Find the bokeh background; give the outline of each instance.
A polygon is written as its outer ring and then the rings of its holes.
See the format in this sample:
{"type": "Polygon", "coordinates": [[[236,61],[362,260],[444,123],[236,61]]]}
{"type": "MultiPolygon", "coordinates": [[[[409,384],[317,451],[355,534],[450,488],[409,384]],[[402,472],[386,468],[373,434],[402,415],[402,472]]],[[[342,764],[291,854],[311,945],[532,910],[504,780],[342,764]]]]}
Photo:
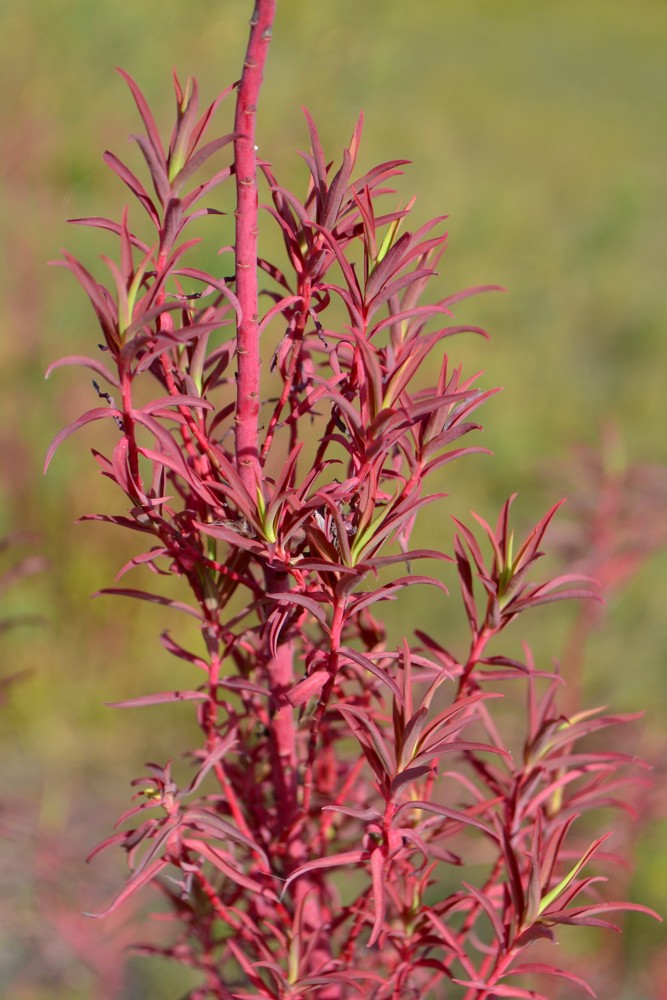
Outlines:
{"type": "MultiPolygon", "coordinates": [[[[286,185],[302,185],[306,173],[297,153],[308,141],[300,106],[307,103],[331,156],[338,156],[362,107],[366,118],[361,166],[397,156],[414,161],[399,186],[402,198],[417,193],[416,218],[449,214],[450,245],[442,264],[439,292],[490,281],[504,285],[508,293],[473,299],[458,311],[461,319],[487,326],[493,338],[452,341],[450,354],[470,372],[484,369],[481,385],[503,387],[480,414],[493,458],[476,456],[447,470],[447,500],[424,528],[444,548],[451,539],[451,514],[464,515],[471,507],[490,518],[514,490],[518,523],[526,527],[553,501],[570,494],[574,511],[586,490],[586,474],[567,464],[574,445],[605,446],[605,468],[627,468],[629,545],[654,550],[631,580],[609,592],[606,610],[587,642],[585,673],[576,679],[585,703],[648,713],[619,744],[655,762],[656,789],[642,797],[631,866],[619,881],[620,892],[663,911],[667,892],[664,779],[667,558],[659,544],[665,516],[666,399],[665,270],[667,131],[667,4],[662,0],[331,0],[280,0],[259,120],[260,150],[286,185]]],[[[95,403],[86,374],[68,369],[43,382],[46,365],[62,354],[87,353],[98,339],[91,311],[70,275],[46,265],[65,245],[91,267],[113,243],[65,223],[67,217],[120,214],[126,192],[100,159],[105,148],[132,159],[127,134],[140,129],[133,104],[113,66],[121,65],[139,81],[165,129],[171,123],[171,69],[196,76],[208,101],[239,74],[251,0],[158,0],[105,4],[84,0],[1,0],[0,5],[0,383],[0,535],[22,535],[3,556],[4,566],[33,553],[46,558],[49,567],[2,594],[2,618],[38,615],[1,634],[1,676],[26,672],[9,690],[0,718],[0,994],[17,1000],[178,997],[190,982],[185,973],[124,954],[134,911],[101,923],[82,914],[100,908],[123,877],[123,861],[112,851],[85,867],[83,859],[127,805],[130,780],[147,761],[176,757],[189,746],[188,708],[117,712],[104,703],[176,685],[175,667],[156,642],[165,620],[149,605],[89,596],[112,579],[133,548],[111,526],[73,523],[85,512],[118,511],[120,502],[91,460],[92,432],[65,444],[45,479],[40,468],[47,443],[62,425],[95,403]]],[[[591,931],[567,940],[581,963],[601,969],[600,994],[618,1000],[645,1000],[667,996],[663,930],[639,916],[628,920],[620,943],[591,931]]],[[[537,611],[525,632],[543,663],[563,655],[576,620],[576,608],[537,611]]],[[[397,630],[420,624],[455,644],[461,620],[455,596],[449,620],[420,593],[418,606],[405,603],[391,613],[397,630]]],[[[209,230],[209,261],[230,235],[209,230]]]]}

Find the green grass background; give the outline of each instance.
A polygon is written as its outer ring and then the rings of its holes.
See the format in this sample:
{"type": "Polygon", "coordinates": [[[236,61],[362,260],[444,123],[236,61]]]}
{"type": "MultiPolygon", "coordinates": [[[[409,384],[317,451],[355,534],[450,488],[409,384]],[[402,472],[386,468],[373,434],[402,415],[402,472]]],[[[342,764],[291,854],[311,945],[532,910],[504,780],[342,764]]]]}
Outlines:
{"type": "MultiPolygon", "coordinates": [[[[451,342],[451,355],[471,371],[485,369],[482,385],[504,387],[480,413],[494,458],[472,457],[447,472],[449,499],[424,528],[443,547],[451,538],[449,513],[464,514],[471,507],[491,517],[508,492],[519,490],[518,519],[525,526],[562,493],[556,475],[546,490],[541,476],[579,442],[595,443],[603,420],[617,421],[631,462],[666,464],[665,383],[667,376],[665,269],[667,130],[667,6],[663,0],[412,0],[280,0],[259,118],[259,148],[286,184],[301,184],[307,135],[300,107],[307,103],[331,156],[339,156],[361,108],[365,115],[362,166],[397,156],[412,159],[400,195],[418,194],[416,218],[449,214],[450,245],[439,278],[442,293],[485,281],[503,284],[508,293],[471,300],[458,315],[488,328],[493,339],[451,342]]],[[[104,4],[83,0],[4,0],[0,5],[0,178],[0,529],[35,533],[29,549],[47,555],[51,569],[4,597],[5,614],[38,611],[45,624],[15,630],[2,638],[3,673],[31,669],[0,718],[3,817],[0,914],[10,918],[8,943],[0,948],[0,986],[19,999],[105,997],[92,947],[112,954],[115,939],[105,924],[68,921],[67,912],[99,906],[124,873],[115,855],[84,869],[80,859],[109,829],[128,799],[127,781],[149,760],[162,760],[189,746],[188,708],[118,713],[103,704],[182,682],[155,640],[165,621],[151,606],[90,598],[133,552],[132,544],[104,525],[72,525],[81,513],[119,509],[119,501],[90,458],[91,433],[64,445],[45,480],[40,467],[47,442],[63,424],[94,403],[87,375],[68,369],[43,382],[46,365],[63,354],[89,352],[98,339],[90,309],[68,273],[45,266],[65,245],[90,266],[113,245],[65,223],[67,216],[119,214],[126,192],[100,159],[103,148],[130,157],[127,135],[140,128],[129,95],[113,67],[120,64],[138,80],[165,128],[171,121],[170,69],[197,76],[206,100],[238,76],[251,6],[247,0],[157,0],[104,4]]],[[[589,651],[588,696],[620,710],[649,709],[636,740],[649,755],[664,745],[667,560],[659,553],[611,608],[589,651]]],[[[661,930],[644,919],[630,921],[625,943],[628,973],[612,995],[632,1000],[658,995],[661,930]]],[[[629,892],[659,910],[667,894],[667,871],[662,844],[665,785],[652,804],[658,818],[643,831],[629,892]]],[[[131,961],[122,997],[178,996],[177,975],[131,961]]],[[[544,661],[557,654],[571,613],[545,610],[528,625],[528,635],[544,661]]],[[[444,628],[442,610],[422,597],[393,611],[398,627],[444,628]]],[[[595,951],[601,942],[591,934],[583,947],[595,951]]]]}

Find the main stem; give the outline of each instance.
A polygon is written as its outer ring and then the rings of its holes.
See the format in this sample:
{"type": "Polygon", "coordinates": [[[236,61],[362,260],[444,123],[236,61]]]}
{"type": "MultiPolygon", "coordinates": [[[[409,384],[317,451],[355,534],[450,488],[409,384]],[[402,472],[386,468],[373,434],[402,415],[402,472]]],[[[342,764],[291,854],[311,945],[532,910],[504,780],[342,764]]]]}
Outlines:
{"type": "MultiPolygon", "coordinates": [[[[276,0],[256,0],[242,76],[238,88],[235,122],[236,226],[236,292],[243,314],[237,328],[237,363],[236,456],[238,473],[254,500],[261,483],[258,424],[260,396],[260,368],[257,263],[258,216],[257,167],[255,136],[257,103],[276,10],[276,0]]],[[[298,818],[295,712],[284,695],[294,680],[294,648],[291,640],[279,644],[267,664],[273,701],[270,731],[273,779],[280,822],[276,834],[286,842],[285,874],[305,860],[306,846],[294,825],[298,818]]],[[[326,915],[306,879],[301,879],[295,889],[298,909],[302,907],[303,926],[317,941],[310,949],[310,961],[316,969],[330,961],[330,947],[321,934],[326,915]]],[[[267,566],[265,574],[267,591],[285,590],[288,586],[287,575],[267,566]]],[[[340,991],[336,987],[322,991],[322,1000],[337,1000],[340,991]]]]}
{"type": "MultiPolygon", "coordinates": [[[[237,361],[236,459],[238,472],[253,500],[262,484],[258,440],[258,420],[260,397],[260,362],[258,316],[257,243],[258,225],[257,164],[255,137],[257,104],[276,10],[276,0],[256,0],[242,75],[239,83],[235,119],[235,168],[237,197],[236,222],[236,289],[242,312],[237,331],[237,361]]],[[[288,641],[278,645],[268,664],[272,693],[271,735],[275,792],[281,807],[281,821],[288,825],[293,822],[296,805],[296,750],[293,710],[284,695],[293,682],[293,644],[288,641]]],[[[286,575],[267,566],[265,570],[266,591],[286,590],[289,586],[286,575]]]]}
{"type": "Polygon", "coordinates": [[[260,398],[260,370],[257,262],[258,218],[257,163],[255,138],[257,105],[276,9],[276,0],[257,0],[250,22],[251,29],[241,77],[238,87],[234,127],[235,131],[234,152],[237,201],[235,234],[236,258],[236,293],[240,303],[242,315],[237,327],[237,397],[235,446],[239,475],[251,496],[255,499],[261,476],[258,443],[258,421],[260,398]]]}

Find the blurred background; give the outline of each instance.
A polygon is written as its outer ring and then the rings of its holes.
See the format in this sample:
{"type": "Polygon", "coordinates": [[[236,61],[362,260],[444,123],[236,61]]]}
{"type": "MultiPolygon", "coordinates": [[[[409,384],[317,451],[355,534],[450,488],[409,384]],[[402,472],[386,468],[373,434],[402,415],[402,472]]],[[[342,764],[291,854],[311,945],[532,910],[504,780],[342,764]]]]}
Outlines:
{"type": "MultiPolygon", "coordinates": [[[[361,108],[366,116],[360,167],[396,157],[413,160],[399,186],[402,199],[417,193],[416,220],[448,213],[450,244],[441,266],[438,295],[479,283],[499,283],[508,291],[464,302],[456,317],[488,328],[492,338],[450,341],[450,355],[485,387],[503,386],[479,414],[485,429],[479,442],[495,452],[449,466],[442,487],[451,495],[424,526],[430,545],[451,546],[451,515],[464,516],[472,508],[492,520],[505,496],[517,490],[516,523],[525,531],[557,498],[571,498],[553,542],[562,555],[592,564],[607,585],[605,614],[585,623],[576,608],[541,609],[508,644],[528,637],[542,665],[565,657],[586,705],[608,704],[614,712],[647,710],[631,732],[607,737],[654,762],[655,788],[641,796],[639,821],[625,832],[634,853],[618,893],[664,911],[666,888],[664,755],[667,558],[663,547],[667,493],[665,266],[667,131],[667,4],[662,0],[450,0],[280,1],[259,116],[259,149],[284,184],[302,191],[306,170],[296,152],[309,142],[300,106],[308,104],[330,158],[339,157],[361,108]],[[588,635],[584,667],[580,661],[582,634],[588,635]]],[[[19,536],[1,555],[4,570],[23,558],[43,557],[49,566],[2,593],[2,619],[18,619],[0,635],[1,678],[20,673],[0,710],[0,922],[8,931],[0,945],[0,994],[17,1000],[178,997],[191,981],[180,970],[126,955],[134,911],[99,923],[82,914],[102,908],[125,875],[120,852],[110,851],[87,866],[82,861],[129,803],[129,782],[147,762],[177,758],[189,745],[189,708],[118,712],[104,703],[178,685],[175,665],[156,642],[165,622],[154,607],[111,597],[89,600],[136,550],[114,527],[73,522],[86,512],[121,512],[122,501],[99,475],[88,449],[99,442],[92,431],[64,444],[45,479],[40,472],[45,448],[57,430],[95,402],[86,373],[67,368],[44,383],[46,365],[63,354],[90,353],[98,337],[91,310],[69,273],[46,266],[65,246],[95,270],[100,253],[116,252],[111,239],[66,224],[67,217],[118,216],[127,200],[123,186],[101,161],[104,148],[138,163],[127,136],[140,128],[134,105],[114,67],[120,65],[136,77],[167,134],[172,120],[171,70],[197,76],[205,102],[239,76],[251,0],[101,4],[86,0],[2,0],[0,4],[0,232],[0,537],[19,536]]],[[[566,941],[605,998],[638,1000],[667,996],[667,965],[662,928],[645,917],[631,917],[619,941],[585,932],[566,941]]],[[[455,647],[462,625],[455,589],[449,620],[420,593],[418,622],[413,604],[391,610],[399,632],[420,625],[455,647]]],[[[208,226],[208,261],[231,235],[208,226]]]]}

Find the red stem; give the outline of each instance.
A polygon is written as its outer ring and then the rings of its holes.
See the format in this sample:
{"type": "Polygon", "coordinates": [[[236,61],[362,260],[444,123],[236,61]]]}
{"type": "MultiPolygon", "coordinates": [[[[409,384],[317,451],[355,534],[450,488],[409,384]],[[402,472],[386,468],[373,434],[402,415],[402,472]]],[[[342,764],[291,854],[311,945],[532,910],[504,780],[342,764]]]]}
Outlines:
{"type": "Polygon", "coordinates": [[[276,0],[257,0],[250,23],[251,29],[241,79],[239,83],[234,126],[236,137],[234,143],[235,171],[237,199],[236,218],[236,293],[241,306],[242,316],[237,328],[237,353],[238,359],[236,429],[236,459],[240,476],[251,496],[255,496],[260,480],[260,470],[258,446],[258,420],[260,396],[260,374],[257,255],[258,219],[257,166],[255,139],[257,103],[276,9],[276,0]]]}
{"type": "MultiPolygon", "coordinates": [[[[276,0],[256,0],[242,76],[239,84],[235,118],[235,171],[237,196],[236,221],[236,293],[241,306],[242,316],[237,329],[237,397],[235,438],[237,470],[248,492],[254,498],[261,483],[258,424],[260,400],[260,364],[257,249],[258,223],[257,164],[255,140],[257,105],[276,8],[276,0]]],[[[294,710],[284,696],[294,679],[292,641],[277,644],[268,666],[269,678],[274,700],[271,724],[273,781],[282,827],[289,827],[295,819],[297,766],[294,710]]],[[[314,900],[306,901],[304,909],[306,923],[313,932],[322,925],[321,909],[314,900]]],[[[287,577],[267,567],[265,573],[267,591],[287,590],[287,577]]],[[[301,863],[306,846],[297,838],[292,837],[289,850],[293,863],[301,863]]],[[[307,890],[307,886],[296,886],[296,897],[307,890]]]]}

